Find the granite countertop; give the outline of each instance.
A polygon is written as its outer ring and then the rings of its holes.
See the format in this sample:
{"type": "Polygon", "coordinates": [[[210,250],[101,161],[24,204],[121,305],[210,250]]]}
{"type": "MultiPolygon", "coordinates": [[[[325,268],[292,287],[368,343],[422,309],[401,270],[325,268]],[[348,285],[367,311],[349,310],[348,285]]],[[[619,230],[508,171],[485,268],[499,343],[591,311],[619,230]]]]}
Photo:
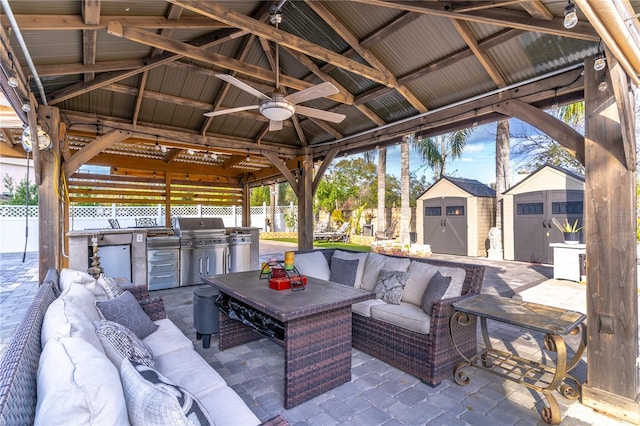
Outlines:
{"type": "Polygon", "coordinates": [[[151,227],[153,228],[145,227],[131,227],[127,228],[121,228],[117,229],[107,228],[101,228],[69,231],[66,236],[72,237],[91,236],[97,234],[101,235],[116,234],[122,234],[139,233],[152,234],[156,233],[160,235],[173,235],[173,230],[169,228],[159,227],[151,227]]]}

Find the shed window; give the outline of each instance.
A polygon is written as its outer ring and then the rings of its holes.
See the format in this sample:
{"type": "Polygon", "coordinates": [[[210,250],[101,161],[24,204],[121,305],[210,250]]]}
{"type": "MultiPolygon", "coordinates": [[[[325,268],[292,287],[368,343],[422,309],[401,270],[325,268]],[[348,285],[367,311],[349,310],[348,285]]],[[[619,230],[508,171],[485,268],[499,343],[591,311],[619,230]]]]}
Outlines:
{"type": "Polygon", "coordinates": [[[449,216],[464,216],[464,206],[447,206],[446,209],[446,215],[449,216]]]}
{"type": "Polygon", "coordinates": [[[441,207],[425,207],[425,216],[441,216],[441,207]]]}
{"type": "Polygon", "coordinates": [[[517,215],[543,215],[543,203],[542,202],[538,203],[517,203],[517,215]]]}
{"type": "Polygon", "coordinates": [[[565,202],[552,202],[552,214],[570,214],[583,215],[583,201],[569,201],[565,202]]]}

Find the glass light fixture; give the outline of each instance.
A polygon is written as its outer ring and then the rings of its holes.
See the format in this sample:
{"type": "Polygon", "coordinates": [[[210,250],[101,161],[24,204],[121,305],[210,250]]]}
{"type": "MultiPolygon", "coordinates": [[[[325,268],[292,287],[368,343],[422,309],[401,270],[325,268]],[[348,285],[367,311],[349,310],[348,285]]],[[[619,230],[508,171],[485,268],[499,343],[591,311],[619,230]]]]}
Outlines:
{"type": "Polygon", "coordinates": [[[604,53],[601,52],[596,55],[594,63],[594,70],[599,71],[603,70],[606,66],[606,59],[604,53]]]}
{"type": "Polygon", "coordinates": [[[8,74],[7,79],[8,77],[8,83],[10,87],[16,88],[19,86],[19,82],[15,71],[13,69],[9,71],[8,74]]]}
{"type": "Polygon", "coordinates": [[[564,18],[564,28],[570,29],[576,26],[578,22],[578,19],[575,5],[569,0],[567,6],[565,7],[564,18]]]}
{"type": "Polygon", "coordinates": [[[194,150],[192,149],[187,149],[187,154],[192,155],[194,155],[194,150]]]}
{"type": "Polygon", "coordinates": [[[167,151],[167,147],[163,145],[162,146],[161,144],[160,149],[162,153],[166,153],[167,151]]]}
{"type": "Polygon", "coordinates": [[[30,101],[27,100],[26,99],[22,105],[21,109],[25,112],[27,112],[31,111],[31,108],[30,101]]]}
{"type": "Polygon", "coordinates": [[[474,120],[472,124],[472,128],[475,129],[477,128],[479,124],[477,118],[477,110],[474,110],[474,120]]]}
{"type": "Polygon", "coordinates": [[[606,80],[607,79],[603,79],[598,85],[598,90],[601,92],[605,92],[608,88],[608,84],[606,80]]]}
{"type": "Polygon", "coordinates": [[[246,162],[250,162],[251,159],[249,154],[247,154],[246,158],[246,162]]]}

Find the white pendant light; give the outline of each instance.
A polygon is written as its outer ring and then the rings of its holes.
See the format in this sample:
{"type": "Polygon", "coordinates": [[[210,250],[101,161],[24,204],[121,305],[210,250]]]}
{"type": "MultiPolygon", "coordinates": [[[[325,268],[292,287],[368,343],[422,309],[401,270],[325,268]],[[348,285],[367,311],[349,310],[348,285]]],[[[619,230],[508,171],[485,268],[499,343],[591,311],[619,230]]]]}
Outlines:
{"type": "Polygon", "coordinates": [[[564,18],[564,27],[568,29],[575,27],[578,23],[578,19],[575,5],[569,0],[567,6],[565,7],[564,18]]]}

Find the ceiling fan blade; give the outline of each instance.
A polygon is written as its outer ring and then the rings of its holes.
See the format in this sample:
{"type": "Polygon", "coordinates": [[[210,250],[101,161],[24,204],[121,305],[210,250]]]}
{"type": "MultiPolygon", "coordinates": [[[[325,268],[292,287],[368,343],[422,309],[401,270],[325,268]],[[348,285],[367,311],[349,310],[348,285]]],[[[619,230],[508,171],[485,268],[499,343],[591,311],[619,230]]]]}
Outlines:
{"type": "Polygon", "coordinates": [[[244,106],[238,107],[219,110],[214,111],[210,112],[204,114],[204,116],[211,117],[213,117],[227,114],[236,112],[245,111],[253,109],[257,109],[260,107],[257,105],[251,105],[249,106],[244,106]]]}
{"type": "Polygon", "coordinates": [[[341,123],[346,117],[345,115],[317,109],[298,105],[296,105],[296,112],[302,115],[327,121],[335,123],[341,123]]]}
{"type": "Polygon", "coordinates": [[[301,103],[310,100],[333,95],[339,93],[339,90],[331,82],[325,82],[320,84],[310,87],[289,95],[285,97],[286,100],[294,104],[301,103]]]}
{"type": "Polygon", "coordinates": [[[282,129],[283,127],[283,121],[270,120],[269,123],[269,131],[278,131],[282,129]]]}
{"type": "Polygon", "coordinates": [[[272,99],[270,97],[264,94],[256,89],[228,74],[215,74],[215,76],[240,89],[260,99],[268,100],[272,99]]]}

